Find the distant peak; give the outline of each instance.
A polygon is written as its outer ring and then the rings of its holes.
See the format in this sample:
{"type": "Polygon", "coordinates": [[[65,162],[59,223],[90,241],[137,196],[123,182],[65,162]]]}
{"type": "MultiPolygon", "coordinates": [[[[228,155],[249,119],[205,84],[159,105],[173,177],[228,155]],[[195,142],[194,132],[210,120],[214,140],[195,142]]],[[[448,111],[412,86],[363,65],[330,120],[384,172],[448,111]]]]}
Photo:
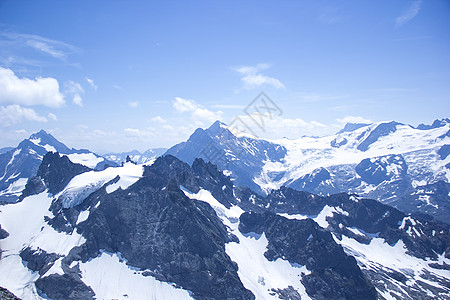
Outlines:
{"type": "Polygon", "coordinates": [[[227,129],[228,125],[224,123],[218,120],[217,119],[207,130],[207,131],[213,133],[213,134],[220,133],[223,129],[227,129]]]}
{"type": "Polygon", "coordinates": [[[44,130],[42,128],[41,130],[37,132],[32,134],[30,137],[30,139],[37,138],[45,136],[49,136],[51,135],[44,130]]]}
{"type": "Polygon", "coordinates": [[[448,124],[450,124],[450,119],[448,118],[445,118],[441,119],[435,119],[431,125],[423,124],[423,123],[417,126],[416,128],[420,130],[426,130],[438,128],[442,127],[448,124]]]}
{"type": "Polygon", "coordinates": [[[370,125],[371,124],[361,123],[346,123],[343,129],[342,129],[336,134],[338,134],[346,132],[351,132],[363,127],[370,125]]]}

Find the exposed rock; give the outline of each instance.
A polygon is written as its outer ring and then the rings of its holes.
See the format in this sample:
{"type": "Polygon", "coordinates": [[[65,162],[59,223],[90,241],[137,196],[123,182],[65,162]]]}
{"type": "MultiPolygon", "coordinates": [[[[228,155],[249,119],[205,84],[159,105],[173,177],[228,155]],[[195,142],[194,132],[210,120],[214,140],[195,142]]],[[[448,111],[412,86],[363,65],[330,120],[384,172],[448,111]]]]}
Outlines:
{"type": "Polygon", "coordinates": [[[20,300],[20,298],[16,297],[16,296],[6,289],[2,287],[0,287],[0,299],[3,300],[20,300]]]}
{"type": "Polygon", "coordinates": [[[353,257],[347,256],[341,246],[336,243],[330,233],[320,227],[312,219],[298,220],[290,220],[272,213],[245,213],[241,215],[239,229],[243,233],[255,232],[260,234],[264,232],[269,242],[264,256],[272,262],[278,258],[286,259],[290,262],[305,265],[312,273],[301,278],[308,294],[315,299],[377,299],[377,294],[374,287],[367,281],[353,257]]]}

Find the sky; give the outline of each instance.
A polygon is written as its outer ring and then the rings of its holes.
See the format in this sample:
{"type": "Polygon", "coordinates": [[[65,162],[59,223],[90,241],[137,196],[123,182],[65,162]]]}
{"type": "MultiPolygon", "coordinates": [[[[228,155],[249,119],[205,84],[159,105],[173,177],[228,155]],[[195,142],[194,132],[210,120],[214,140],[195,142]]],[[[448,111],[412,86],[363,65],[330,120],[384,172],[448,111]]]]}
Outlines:
{"type": "Polygon", "coordinates": [[[352,1],[348,0],[270,1],[43,1],[0,0],[0,147],[14,146],[34,132],[44,129],[71,148],[86,148],[103,153],[168,147],[185,140],[199,127],[207,128],[217,119],[229,124],[238,119],[249,121],[248,108],[255,104],[254,100],[262,91],[278,109],[265,120],[264,127],[253,125],[255,136],[270,138],[329,135],[336,132],[347,122],[372,122],[393,120],[415,126],[450,116],[450,1],[443,0],[352,1]]]}

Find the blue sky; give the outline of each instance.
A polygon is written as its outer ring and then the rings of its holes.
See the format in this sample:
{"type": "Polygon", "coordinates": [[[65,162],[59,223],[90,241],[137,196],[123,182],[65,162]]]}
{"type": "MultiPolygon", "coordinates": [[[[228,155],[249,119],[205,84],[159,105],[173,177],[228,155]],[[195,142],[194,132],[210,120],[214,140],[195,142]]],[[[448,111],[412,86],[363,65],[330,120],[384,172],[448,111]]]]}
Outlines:
{"type": "Polygon", "coordinates": [[[14,146],[22,139],[43,128],[71,147],[113,151],[142,150],[154,147],[168,147],[187,138],[198,127],[207,127],[217,118],[229,124],[236,116],[244,115],[243,109],[263,90],[282,110],[282,115],[273,119],[264,132],[255,132],[260,136],[273,137],[329,134],[337,131],[347,121],[371,121],[394,120],[414,125],[449,116],[450,90],[450,4],[447,0],[349,1],[36,1],[0,0],[0,143],[0,147],[14,146]]]}

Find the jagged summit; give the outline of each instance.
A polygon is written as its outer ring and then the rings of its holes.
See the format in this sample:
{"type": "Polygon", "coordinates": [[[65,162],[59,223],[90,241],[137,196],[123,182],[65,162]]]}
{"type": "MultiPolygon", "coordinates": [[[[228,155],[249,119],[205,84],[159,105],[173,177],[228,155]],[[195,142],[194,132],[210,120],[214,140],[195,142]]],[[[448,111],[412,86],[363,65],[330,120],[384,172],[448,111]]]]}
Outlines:
{"type": "Polygon", "coordinates": [[[423,124],[423,123],[417,126],[417,129],[422,130],[426,130],[438,128],[442,127],[448,124],[450,124],[450,118],[444,118],[440,119],[435,119],[431,125],[423,124]]]}
{"type": "Polygon", "coordinates": [[[344,127],[344,128],[337,132],[337,134],[343,133],[346,132],[351,132],[356,130],[362,127],[364,127],[369,125],[371,124],[361,123],[346,123],[344,127]]]}
{"type": "Polygon", "coordinates": [[[205,130],[207,131],[211,134],[218,134],[222,132],[224,130],[228,130],[228,125],[218,120],[217,120],[208,128],[205,130]]]}
{"type": "Polygon", "coordinates": [[[36,133],[34,133],[27,139],[31,142],[39,146],[42,146],[48,150],[52,148],[56,151],[62,153],[68,154],[74,152],[75,150],[69,148],[61,142],[57,140],[54,136],[46,132],[46,131],[43,129],[36,133]]]}

